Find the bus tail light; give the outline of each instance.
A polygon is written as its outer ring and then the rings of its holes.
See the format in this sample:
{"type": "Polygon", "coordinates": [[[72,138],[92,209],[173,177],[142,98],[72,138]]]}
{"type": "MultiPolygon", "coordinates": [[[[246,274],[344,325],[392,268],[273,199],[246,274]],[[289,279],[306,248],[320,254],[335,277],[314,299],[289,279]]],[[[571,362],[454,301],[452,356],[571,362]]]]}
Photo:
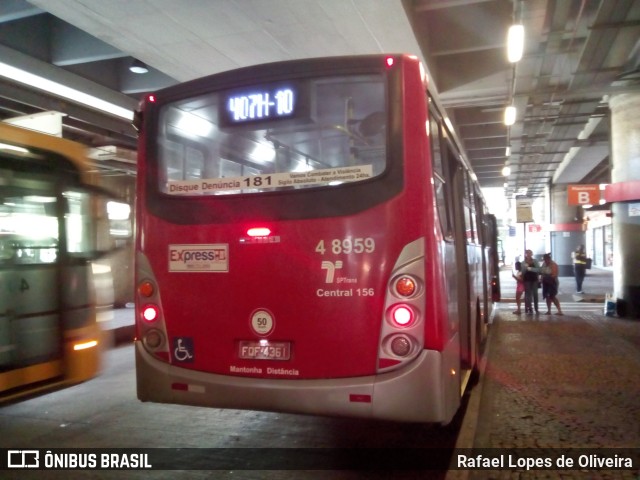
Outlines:
{"type": "Polygon", "coordinates": [[[164,341],[164,335],[160,331],[156,329],[152,329],[145,333],[143,340],[146,346],[151,349],[156,349],[163,345],[164,341]]]}
{"type": "Polygon", "coordinates": [[[141,296],[148,298],[152,296],[154,294],[155,290],[154,284],[151,281],[147,280],[143,280],[138,286],[138,291],[141,296]]]}
{"type": "Polygon", "coordinates": [[[144,320],[150,323],[156,321],[159,317],[159,309],[156,305],[150,304],[146,304],[142,309],[142,316],[144,320]]]}
{"type": "Polygon", "coordinates": [[[404,297],[410,297],[414,295],[418,290],[418,286],[417,282],[414,278],[410,276],[405,275],[398,278],[395,282],[395,291],[399,296],[404,297]]]}
{"type": "Polygon", "coordinates": [[[412,308],[407,305],[401,304],[392,307],[390,312],[390,316],[395,325],[399,327],[406,327],[410,326],[413,322],[415,318],[415,314],[412,308]]]}
{"type": "Polygon", "coordinates": [[[398,335],[391,340],[390,344],[390,348],[393,354],[399,357],[405,357],[411,353],[412,349],[412,343],[410,339],[406,336],[402,335],[398,335]]]}

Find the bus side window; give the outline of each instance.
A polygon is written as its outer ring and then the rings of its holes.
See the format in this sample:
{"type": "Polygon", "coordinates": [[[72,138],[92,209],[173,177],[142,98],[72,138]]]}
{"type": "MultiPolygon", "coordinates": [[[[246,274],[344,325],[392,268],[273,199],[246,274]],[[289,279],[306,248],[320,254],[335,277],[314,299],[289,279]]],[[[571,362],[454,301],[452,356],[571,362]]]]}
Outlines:
{"type": "Polygon", "coordinates": [[[50,193],[45,194],[41,191],[25,189],[1,198],[0,217],[0,261],[7,264],[40,264],[53,263],[57,260],[58,240],[58,223],[56,215],[57,202],[54,194],[50,193]]]}
{"type": "Polygon", "coordinates": [[[447,197],[448,186],[446,180],[442,158],[440,127],[436,113],[430,110],[429,128],[430,130],[430,143],[434,185],[436,199],[436,203],[441,229],[445,238],[451,238],[452,232],[450,220],[449,203],[447,197]]]}
{"type": "Polygon", "coordinates": [[[474,211],[473,204],[474,200],[472,191],[470,187],[469,171],[464,170],[463,172],[462,179],[464,187],[464,195],[463,204],[464,220],[466,241],[470,244],[475,242],[475,236],[473,216],[474,211]]]}
{"type": "Polygon", "coordinates": [[[71,256],[78,254],[81,256],[94,250],[92,243],[93,238],[91,224],[92,224],[90,203],[90,196],[85,192],[77,190],[69,190],[62,193],[65,200],[65,230],[67,246],[67,250],[71,256]]]}
{"type": "Polygon", "coordinates": [[[486,223],[486,217],[489,212],[485,211],[485,207],[482,201],[482,193],[476,190],[475,193],[475,215],[474,220],[477,227],[476,230],[478,242],[479,243],[484,245],[489,237],[488,233],[488,226],[486,223]]]}

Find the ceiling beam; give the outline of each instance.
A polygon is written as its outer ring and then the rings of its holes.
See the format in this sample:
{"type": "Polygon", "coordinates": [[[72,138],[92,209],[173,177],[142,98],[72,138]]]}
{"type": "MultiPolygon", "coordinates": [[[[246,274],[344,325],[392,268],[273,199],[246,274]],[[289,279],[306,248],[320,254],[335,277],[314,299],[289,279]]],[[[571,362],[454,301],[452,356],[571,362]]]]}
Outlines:
{"type": "Polygon", "coordinates": [[[51,63],[57,66],[65,66],[111,59],[126,57],[125,53],[73,26],[65,22],[60,21],[52,16],[51,59],[51,63]]]}
{"type": "Polygon", "coordinates": [[[0,3],[0,23],[8,22],[18,20],[40,14],[44,13],[44,11],[22,0],[2,0],[0,3]]]}

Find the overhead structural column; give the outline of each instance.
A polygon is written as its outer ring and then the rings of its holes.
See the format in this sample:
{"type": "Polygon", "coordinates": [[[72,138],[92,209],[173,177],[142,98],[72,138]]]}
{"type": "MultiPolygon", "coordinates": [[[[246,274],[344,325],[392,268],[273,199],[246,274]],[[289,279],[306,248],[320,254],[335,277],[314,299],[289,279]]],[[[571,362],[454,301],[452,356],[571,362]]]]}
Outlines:
{"type": "Polygon", "coordinates": [[[609,104],[611,115],[611,184],[606,187],[604,194],[605,200],[612,203],[614,286],[615,295],[618,300],[618,313],[628,318],[640,318],[640,250],[638,240],[640,236],[640,114],[640,93],[624,93],[610,97],[609,104]]]}
{"type": "MultiPolygon", "coordinates": [[[[555,184],[550,187],[548,194],[549,198],[549,219],[550,245],[554,260],[558,265],[560,276],[574,277],[572,254],[580,245],[584,245],[586,236],[582,208],[575,205],[570,205],[568,201],[568,184],[555,184]]],[[[576,285],[570,286],[562,286],[572,291],[576,289],[576,285]]]]}

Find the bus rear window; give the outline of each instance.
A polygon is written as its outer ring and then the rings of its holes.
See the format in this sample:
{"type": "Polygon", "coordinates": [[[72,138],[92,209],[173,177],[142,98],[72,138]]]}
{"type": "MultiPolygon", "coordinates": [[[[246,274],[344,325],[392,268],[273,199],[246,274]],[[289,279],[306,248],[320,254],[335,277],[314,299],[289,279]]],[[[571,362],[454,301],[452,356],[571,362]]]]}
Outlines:
{"type": "Polygon", "coordinates": [[[386,168],[386,133],[385,84],[382,75],[355,75],[351,76],[269,83],[240,89],[219,91],[167,104],[161,108],[158,133],[159,191],[171,195],[229,195],[333,186],[370,179],[383,173],[386,168]]]}

